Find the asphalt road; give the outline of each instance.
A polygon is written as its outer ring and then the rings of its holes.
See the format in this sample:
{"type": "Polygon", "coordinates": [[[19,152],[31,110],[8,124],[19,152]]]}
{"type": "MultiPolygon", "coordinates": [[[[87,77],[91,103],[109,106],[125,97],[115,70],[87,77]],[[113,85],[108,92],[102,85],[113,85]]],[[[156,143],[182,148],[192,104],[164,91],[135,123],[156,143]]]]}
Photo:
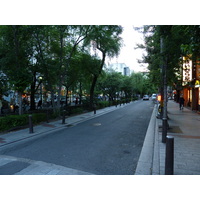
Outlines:
{"type": "Polygon", "coordinates": [[[135,171],[140,154],[147,129],[154,105],[152,101],[144,101],[140,100],[130,104],[129,105],[106,114],[67,128],[61,131],[58,131],[24,144],[17,148],[6,152],[5,155],[16,156],[16,157],[27,158],[33,160],[38,160],[63,166],[95,174],[104,175],[133,175],[135,171]]]}

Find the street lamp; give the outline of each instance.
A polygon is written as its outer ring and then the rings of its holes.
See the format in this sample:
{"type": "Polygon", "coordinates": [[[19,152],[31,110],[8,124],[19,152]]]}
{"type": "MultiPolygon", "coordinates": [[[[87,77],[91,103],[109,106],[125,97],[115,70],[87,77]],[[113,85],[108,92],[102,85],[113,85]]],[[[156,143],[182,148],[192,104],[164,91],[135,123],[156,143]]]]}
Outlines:
{"type": "Polygon", "coordinates": [[[43,80],[42,76],[39,76],[40,84],[40,99],[42,102],[42,78],[43,80]]]}

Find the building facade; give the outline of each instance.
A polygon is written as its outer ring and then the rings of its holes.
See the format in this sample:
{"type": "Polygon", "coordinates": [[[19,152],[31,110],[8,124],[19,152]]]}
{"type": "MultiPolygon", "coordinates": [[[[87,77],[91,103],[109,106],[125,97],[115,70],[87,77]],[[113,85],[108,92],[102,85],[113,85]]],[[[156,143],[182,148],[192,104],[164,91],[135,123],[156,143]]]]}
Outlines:
{"type": "Polygon", "coordinates": [[[112,63],[114,64],[109,64],[108,67],[107,65],[108,69],[111,69],[117,72],[119,72],[123,75],[126,76],[130,76],[131,72],[130,73],[130,68],[124,63],[112,63]]]}
{"type": "Polygon", "coordinates": [[[193,110],[200,111],[200,62],[195,60],[196,61],[193,61],[190,59],[183,58],[182,77],[182,91],[179,93],[182,94],[185,100],[185,106],[189,107],[193,110]]]}

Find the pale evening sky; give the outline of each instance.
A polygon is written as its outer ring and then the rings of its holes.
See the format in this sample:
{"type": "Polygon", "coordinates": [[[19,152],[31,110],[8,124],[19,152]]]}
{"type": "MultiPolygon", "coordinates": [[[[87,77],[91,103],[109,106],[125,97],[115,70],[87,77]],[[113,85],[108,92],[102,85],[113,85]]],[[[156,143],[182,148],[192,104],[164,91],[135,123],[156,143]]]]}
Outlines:
{"type": "Polygon", "coordinates": [[[112,63],[124,63],[132,70],[136,71],[136,72],[140,71],[144,71],[145,67],[141,67],[143,66],[147,66],[143,64],[139,64],[137,60],[137,59],[141,60],[144,52],[144,50],[140,49],[135,49],[137,43],[141,44],[142,42],[143,44],[143,34],[138,32],[139,31],[134,30],[134,25],[122,25],[124,29],[123,28],[123,32],[121,36],[122,37],[124,42],[124,46],[121,49],[120,53],[118,57],[111,60],[107,58],[107,62],[112,63]]]}

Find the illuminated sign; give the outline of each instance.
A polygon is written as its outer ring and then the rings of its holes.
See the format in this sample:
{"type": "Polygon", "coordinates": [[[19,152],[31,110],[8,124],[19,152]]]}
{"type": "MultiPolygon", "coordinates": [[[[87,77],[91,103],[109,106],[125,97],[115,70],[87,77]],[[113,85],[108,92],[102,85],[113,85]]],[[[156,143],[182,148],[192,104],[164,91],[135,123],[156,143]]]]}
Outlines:
{"type": "Polygon", "coordinates": [[[199,90],[199,98],[198,103],[200,106],[200,87],[199,90]]]}
{"type": "Polygon", "coordinates": [[[198,80],[195,81],[195,85],[196,89],[198,87],[200,87],[200,81],[198,80]]]}
{"type": "Polygon", "coordinates": [[[158,95],[157,98],[157,99],[160,103],[161,99],[161,95],[158,95]]]}
{"type": "Polygon", "coordinates": [[[183,57],[183,82],[190,82],[192,79],[192,61],[188,59],[185,57],[183,57]]]}
{"type": "Polygon", "coordinates": [[[196,79],[200,80],[200,64],[197,60],[196,71],[196,79]]]}

